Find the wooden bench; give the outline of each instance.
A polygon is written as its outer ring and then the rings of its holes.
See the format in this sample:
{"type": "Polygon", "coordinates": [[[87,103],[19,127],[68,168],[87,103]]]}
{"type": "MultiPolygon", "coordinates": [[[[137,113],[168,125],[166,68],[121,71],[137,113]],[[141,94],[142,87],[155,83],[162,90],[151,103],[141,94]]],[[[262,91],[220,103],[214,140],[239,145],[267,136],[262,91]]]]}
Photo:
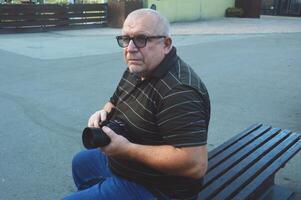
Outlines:
{"type": "Polygon", "coordinates": [[[108,6],[106,2],[102,4],[71,4],[67,5],[51,4],[40,4],[36,5],[32,4],[0,4],[0,33],[13,32],[32,32],[49,30],[58,29],[66,29],[75,28],[103,26],[107,26],[107,18],[108,6]]]}
{"type": "Polygon", "coordinates": [[[208,199],[212,200],[231,199],[241,200],[248,199],[254,200],[261,199],[274,199],[280,200],[290,198],[293,193],[285,188],[275,185],[274,179],[276,172],[286,164],[301,148],[301,144],[300,133],[294,133],[288,130],[283,130],[266,125],[261,124],[257,124],[250,127],[221,145],[209,152],[209,157],[208,170],[204,178],[203,187],[199,195],[198,200],[203,200],[208,199]]]}

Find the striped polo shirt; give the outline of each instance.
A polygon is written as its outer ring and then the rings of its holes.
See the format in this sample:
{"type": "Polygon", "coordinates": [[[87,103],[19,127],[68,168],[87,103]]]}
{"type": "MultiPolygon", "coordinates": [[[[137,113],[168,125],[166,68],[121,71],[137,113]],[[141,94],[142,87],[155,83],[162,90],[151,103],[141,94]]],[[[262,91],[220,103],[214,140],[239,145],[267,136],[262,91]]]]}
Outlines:
{"type": "MultiPolygon", "coordinates": [[[[210,105],[209,96],[206,88],[196,73],[184,62],[177,55],[175,46],[163,60],[150,76],[143,80],[134,74],[130,73],[128,68],[124,73],[115,92],[110,100],[115,106],[114,118],[117,118],[125,123],[127,131],[126,137],[133,143],[149,145],[171,145],[177,147],[187,147],[205,145],[207,141],[207,135],[210,116],[210,105]]],[[[118,158],[110,157],[109,162],[111,170],[116,174],[124,178],[135,181],[152,189],[174,197],[186,198],[196,194],[201,185],[201,179],[199,180],[168,175],[153,169],[138,162],[118,158]]]]}

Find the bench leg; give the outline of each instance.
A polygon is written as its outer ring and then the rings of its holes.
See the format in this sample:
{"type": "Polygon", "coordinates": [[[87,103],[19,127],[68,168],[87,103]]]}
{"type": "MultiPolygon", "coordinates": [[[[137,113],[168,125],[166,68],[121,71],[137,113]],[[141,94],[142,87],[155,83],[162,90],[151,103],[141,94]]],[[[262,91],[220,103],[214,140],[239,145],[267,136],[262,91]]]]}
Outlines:
{"type": "Polygon", "coordinates": [[[274,179],[274,175],[273,175],[266,181],[264,183],[259,189],[256,193],[257,194],[261,194],[259,200],[287,200],[291,198],[293,195],[295,193],[286,188],[278,185],[275,185],[274,179]]]}
{"type": "Polygon", "coordinates": [[[292,197],[294,193],[288,189],[278,185],[274,185],[266,192],[260,200],[288,200],[292,197]]]}

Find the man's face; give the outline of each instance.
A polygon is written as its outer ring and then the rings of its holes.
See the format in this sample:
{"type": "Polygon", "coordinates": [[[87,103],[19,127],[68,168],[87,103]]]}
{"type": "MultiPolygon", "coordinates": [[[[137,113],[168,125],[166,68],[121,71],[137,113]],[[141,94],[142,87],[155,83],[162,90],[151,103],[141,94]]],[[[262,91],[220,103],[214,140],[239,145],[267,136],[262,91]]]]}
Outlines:
{"type": "MultiPolygon", "coordinates": [[[[166,39],[162,38],[151,39],[147,40],[146,46],[141,48],[136,47],[133,41],[131,40],[128,46],[124,48],[124,57],[130,71],[131,72],[136,74],[141,77],[145,77],[149,76],[154,69],[158,66],[170,49],[170,45],[166,43],[166,39]]],[[[156,29],[156,24],[154,20],[148,16],[143,16],[138,19],[129,18],[125,21],[122,32],[122,35],[127,36],[133,37],[141,35],[150,36],[158,36],[156,29]]]]}

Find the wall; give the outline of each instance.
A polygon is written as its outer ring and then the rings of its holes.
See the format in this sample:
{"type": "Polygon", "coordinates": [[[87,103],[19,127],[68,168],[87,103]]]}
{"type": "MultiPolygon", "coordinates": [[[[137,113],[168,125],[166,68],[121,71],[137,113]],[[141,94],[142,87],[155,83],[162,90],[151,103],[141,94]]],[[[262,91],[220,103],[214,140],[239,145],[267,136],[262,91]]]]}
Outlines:
{"type": "Polygon", "coordinates": [[[225,10],[229,7],[234,7],[235,3],[235,0],[200,0],[202,1],[201,6],[201,18],[207,19],[208,18],[214,18],[221,17],[225,16],[225,10]]]}
{"type": "Polygon", "coordinates": [[[149,7],[153,4],[155,4],[158,11],[160,12],[168,18],[170,22],[181,21],[189,21],[196,20],[200,19],[201,15],[200,13],[201,1],[199,0],[148,0],[145,7],[149,7]]]}
{"type": "Polygon", "coordinates": [[[144,6],[149,8],[152,4],[156,5],[157,10],[167,17],[171,22],[180,21],[189,21],[198,20],[201,18],[207,19],[208,18],[223,17],[225,14],[225,10],[229,7],[233,7],[235,3],[235,0],[144,0],[144,6]]]}

